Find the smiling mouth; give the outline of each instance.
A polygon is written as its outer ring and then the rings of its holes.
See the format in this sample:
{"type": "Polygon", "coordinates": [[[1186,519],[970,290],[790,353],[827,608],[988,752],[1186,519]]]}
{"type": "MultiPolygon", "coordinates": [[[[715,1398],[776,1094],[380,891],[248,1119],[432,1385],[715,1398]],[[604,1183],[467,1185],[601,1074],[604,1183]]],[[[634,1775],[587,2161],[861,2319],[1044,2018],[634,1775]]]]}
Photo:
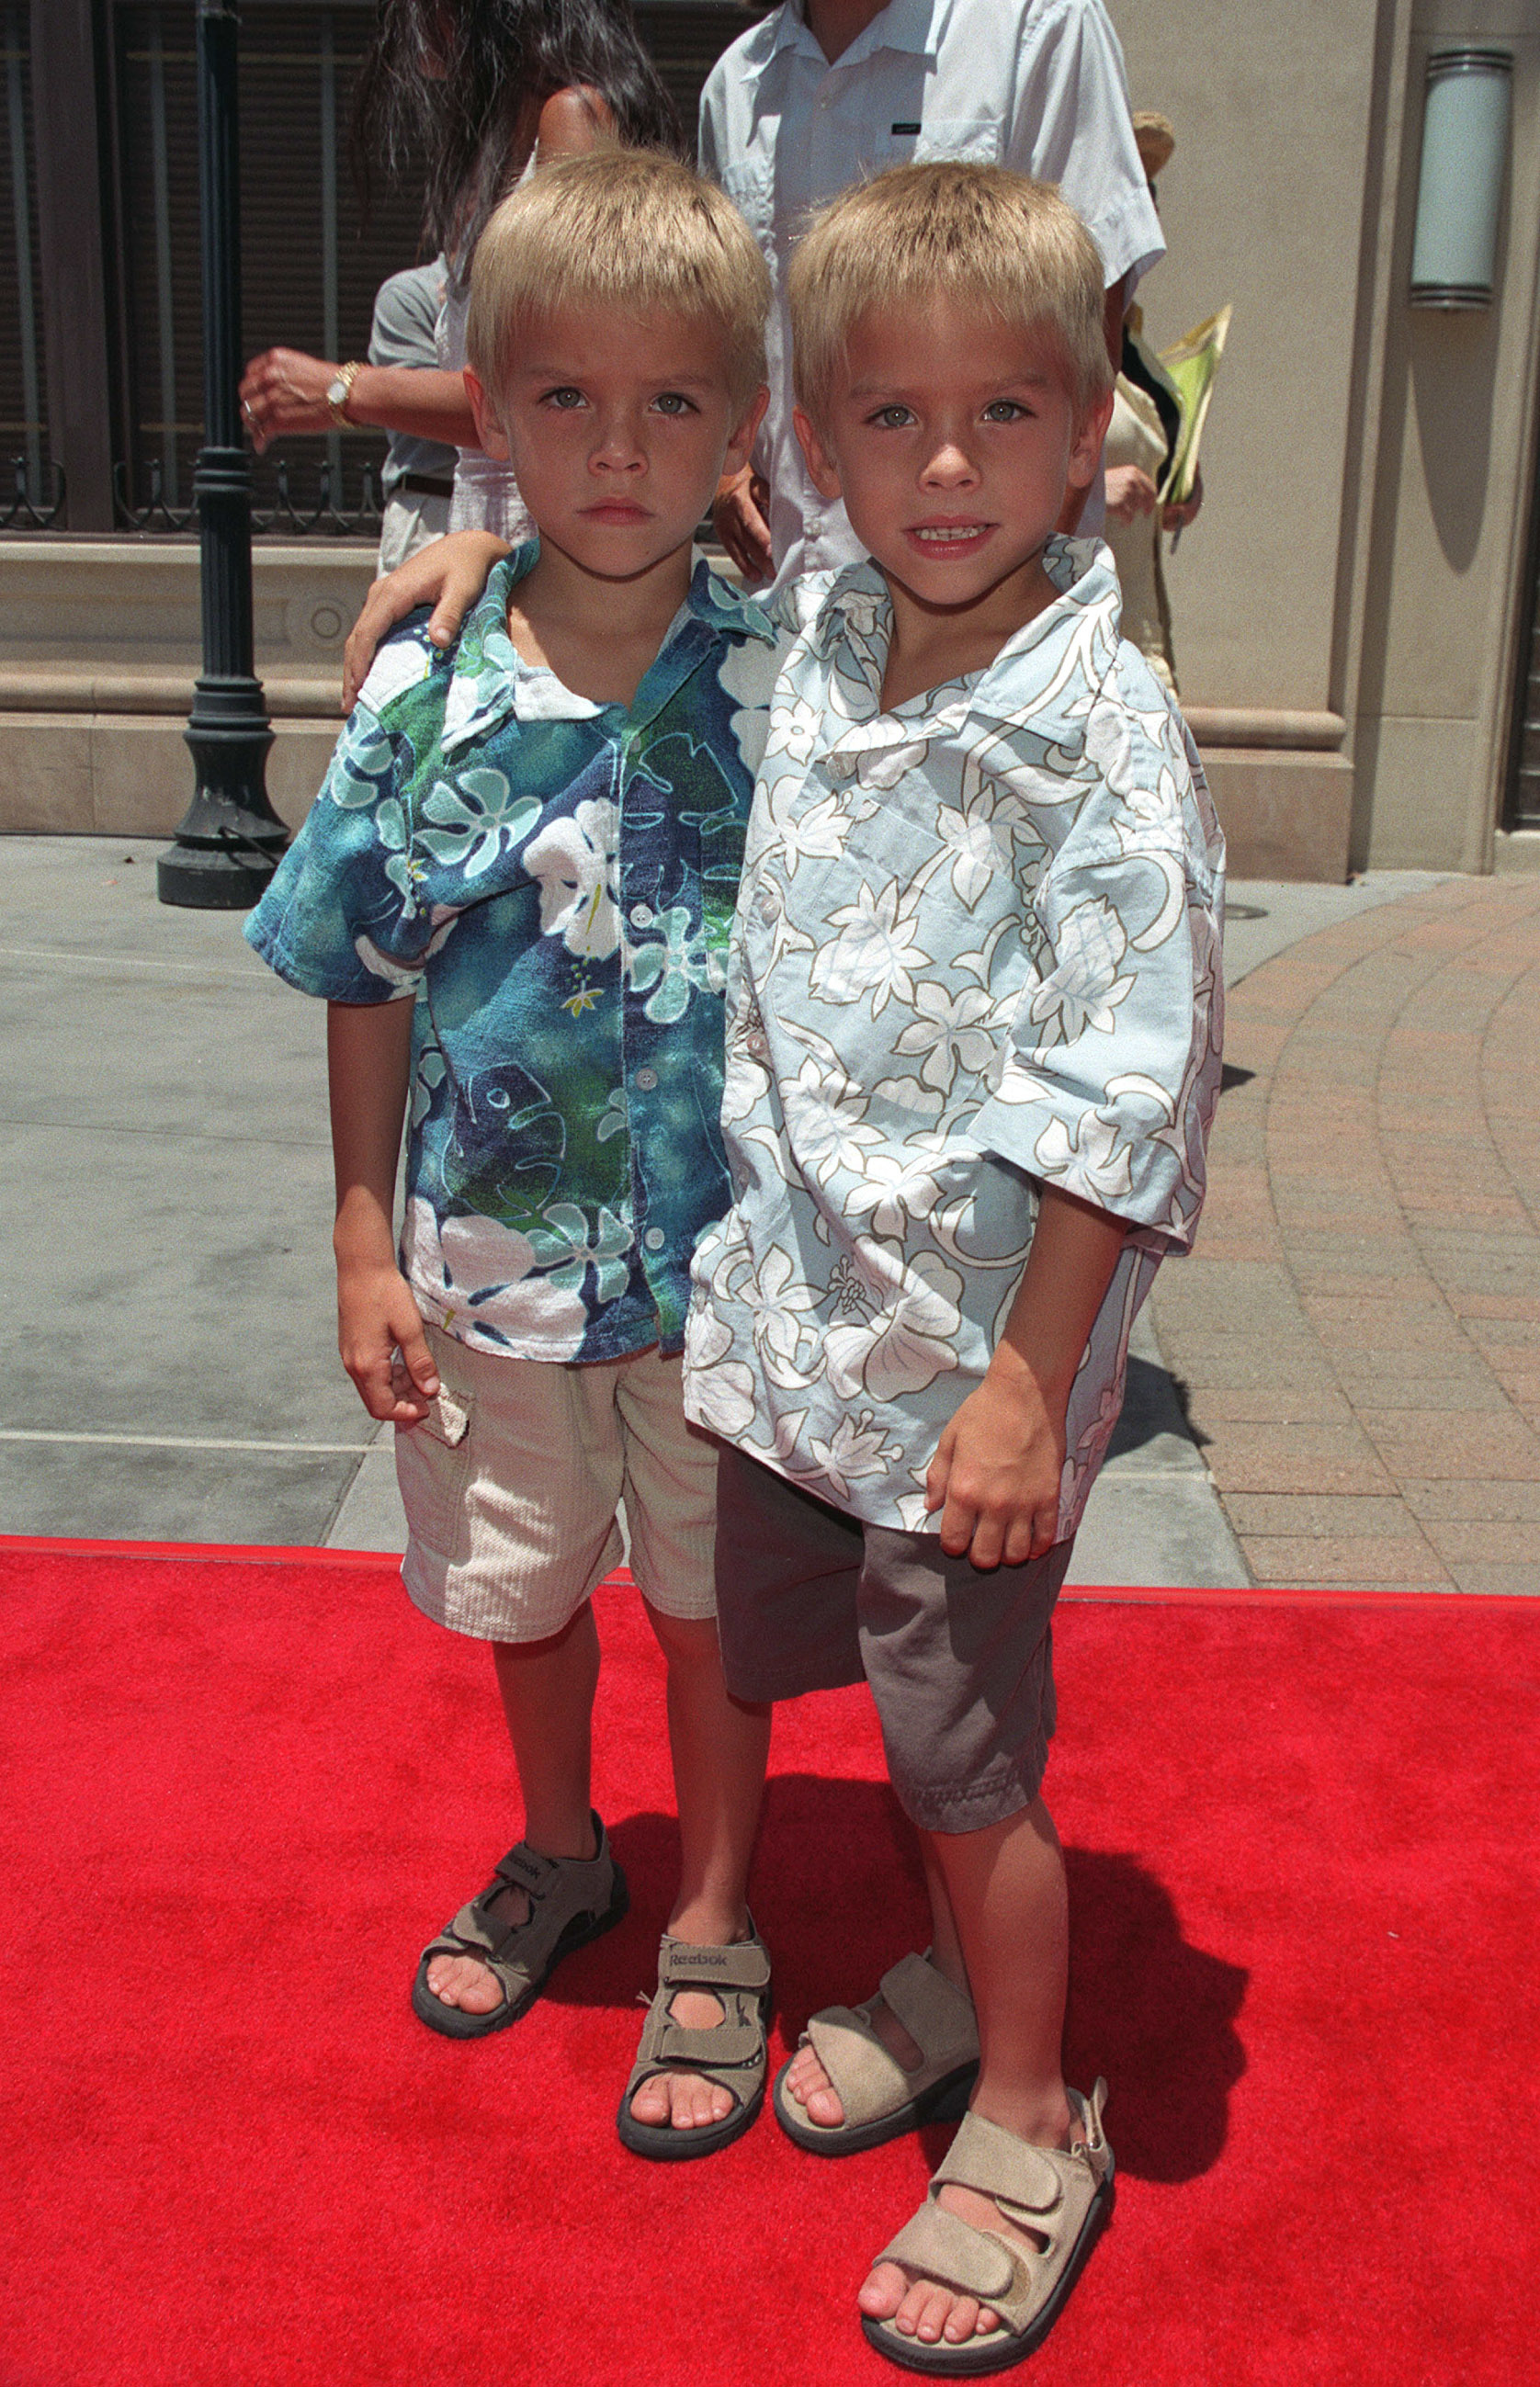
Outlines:
{"type": "Polygon", "coordinates": [[[976,522],[967,524],[925,524],[912,526],[908,534],[912,538],[928,547],[942,548],[972,541],[985,535],[993,526],[987,523],[976,522]]]}

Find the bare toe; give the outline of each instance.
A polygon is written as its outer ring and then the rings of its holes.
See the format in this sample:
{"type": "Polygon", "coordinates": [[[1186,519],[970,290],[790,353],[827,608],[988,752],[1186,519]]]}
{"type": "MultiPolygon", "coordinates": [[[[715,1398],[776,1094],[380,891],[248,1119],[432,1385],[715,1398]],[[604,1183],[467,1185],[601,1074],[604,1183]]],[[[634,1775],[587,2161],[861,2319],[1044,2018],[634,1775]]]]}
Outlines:
{"type": "Polygon", "coordinates": [[[858,2302],[859,2309],[869,2318],[880,2320],[892,2319],[907,2293],[908,2283],[905,2274],[897,2264],[883,2262],[875,2266],[859,2292],[858,2302]]]}
{"type": "Polygon", "coordinates": [[[656,2075],[642,2084],[634,2095],[630,2109],[633,2118],[642,2125],[650,2127],[666,2127],[671,2119],[670,2083],[667,2076],[656,2075]]]}

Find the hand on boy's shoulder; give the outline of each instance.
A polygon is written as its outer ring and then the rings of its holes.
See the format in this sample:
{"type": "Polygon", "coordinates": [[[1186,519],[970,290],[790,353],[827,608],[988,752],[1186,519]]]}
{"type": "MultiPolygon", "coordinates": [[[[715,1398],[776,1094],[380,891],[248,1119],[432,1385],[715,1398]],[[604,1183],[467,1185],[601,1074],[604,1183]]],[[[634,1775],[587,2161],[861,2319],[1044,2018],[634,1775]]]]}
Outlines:
{"type": "Polygon", "coordinates": [[[397,625],[381,643],[354,702],[379,718],[396,700],[432,678],[435,666],[446,667],[452,662],[454,648],[446,650],[434,644],[427,635],[432,608],[424,604],[397,625]]]}

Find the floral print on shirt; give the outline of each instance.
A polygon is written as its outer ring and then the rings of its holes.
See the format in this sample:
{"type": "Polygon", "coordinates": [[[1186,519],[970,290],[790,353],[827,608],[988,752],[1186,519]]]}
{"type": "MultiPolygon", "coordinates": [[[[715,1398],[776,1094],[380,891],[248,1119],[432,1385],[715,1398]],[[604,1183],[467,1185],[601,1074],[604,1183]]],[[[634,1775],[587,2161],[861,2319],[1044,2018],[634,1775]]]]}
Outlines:
{"type": "Polygon", "coordinates": [[[539,552],[533,543],[498,565],[452,655],[435,652],[418,616],[380,654],[307,822],[246,927],[250,941],[282,976],[309,992],[353,1004],[415,996],[403,1267],[423,1314],[479,1348],[540,1359],[609,1359],[652,1344],[681,1347],[694,1241],[726,1208],[730,1190],[719,1126],[727,941],[752,790],[783,638],[762,611],[699,566],[688,599],[629,708],[588,702],[518,656],[507,633],[508,596],[539,552]]]}
{"type": "Polygon", "coordinates": [[[1204,1195],[1205,1140],[1219,1080],[1223,842],[1192,739],[1136,650],[1119,639],[1117,582],[1105,547],[1054,540],[1046,560],[1058,596],[982,670],[884,713],[879,697],[892,614],[881,575],[869,564],[802,584],[809,621],[777,683],[734,932],[723,1117],[737,1200],[698,1248],[686,1349],[688,1413],[818,1497],[865,1521],[914,1532],[939,1526],[924,1509],[924,1482],[942,1427],[981,1379],[1021,1281],[1043,1182],[1057,1185],[1128,1220],[1130,1231],[1085,1351],[1069,1403],[1059,1536],[1074,1532],[1121,1407],[1130,1329],[1162,1254],[1190,1244],[1204,1195]]]}

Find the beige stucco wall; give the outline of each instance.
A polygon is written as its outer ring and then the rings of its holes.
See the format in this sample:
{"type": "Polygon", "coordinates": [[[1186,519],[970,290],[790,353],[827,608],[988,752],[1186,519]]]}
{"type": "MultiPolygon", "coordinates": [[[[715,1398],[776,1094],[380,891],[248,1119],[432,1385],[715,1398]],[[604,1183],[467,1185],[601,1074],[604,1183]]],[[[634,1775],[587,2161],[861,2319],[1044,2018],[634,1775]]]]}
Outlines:
{"type": "Polygon", "coordinates": [[[1362,667],[1357,688],[1356,850],[1384,867],[1416,864],[1479,870],[1488,867],[1506,750],[1525,547],[1534,436],[1536,285],[1540,266],[1540,20],[1534,0],[1419,0],[1411,14],[1407,96],[1396,195],[1379,449],[1366,577],[1362,667]],[[1508,204],[1498,268],[1498,299],[1489,312],[1448,315],[1407,306],[1426,57],[1430,48],[1465,40],[1494,42],[1515,55],[1508,204]]]}
{"type": "Polygon", "coordinates": [[[1173,559],[1170,578],[1183,697],[1199,705],[1317,708],[1345,716],[1354,865],[1489,868],[1508,732],[1534,434],[1536,286],[1540,265],[1540,10],[1529,0],[1113,0],[1135,105],[1164,108],[1181,145],[1159,183],[1171,254],[1145,286],[1149,324],[1162,345],[1229,298],[1236,315],[1205,439],[1206,509],[1173,559]],[[1509,190],[1497,303],[1489,313],[1446,316],[1407,304],[1428,48],[1466,40],[1496,43],[1515,52],[1509,190]]]}
{"type": "Polygon", "coordinates": [[[1183,697],[1193,703],[1332,710],[1332,595],[1337,569],[1342,489],[1349,441],[1364,163],[1373,93],[1375,0],[1112,0],[1135,106],[1161,108],[1174,122],[1180,146],[1158,183],[1169,254],[1144,285],[1147,330],[1162,347],[1229,301],[1236,310],[1205,438],[1205,508],[1171,561],[1169,578],[1183,697]]]}

